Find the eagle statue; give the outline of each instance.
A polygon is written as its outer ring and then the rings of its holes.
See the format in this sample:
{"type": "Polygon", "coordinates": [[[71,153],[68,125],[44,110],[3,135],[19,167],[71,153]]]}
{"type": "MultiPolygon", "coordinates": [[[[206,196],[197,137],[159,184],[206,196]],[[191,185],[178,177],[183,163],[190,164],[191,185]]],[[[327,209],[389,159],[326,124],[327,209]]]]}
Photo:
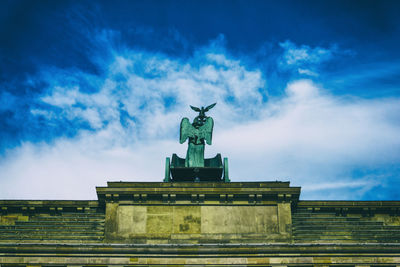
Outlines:
{"type": "Polygon", "coordinates": [[[194,118],[193,123],[190,123],[188,118],[183,118],[180,125],[180,144],[184,143],[188,139],[189,139],[187,152],[185,162],[185,167],[204,167],[204,153],[205,143],[211,146],[212,140],[212,135],[213,127],[214,123],[212,118],[205,115],[206,111],[207,112],[217,104],[215,103],[206,107],[207,108],[201,107],[201,108],[190,106],[194,111],[199,112],[199,115],[194,118]]]}

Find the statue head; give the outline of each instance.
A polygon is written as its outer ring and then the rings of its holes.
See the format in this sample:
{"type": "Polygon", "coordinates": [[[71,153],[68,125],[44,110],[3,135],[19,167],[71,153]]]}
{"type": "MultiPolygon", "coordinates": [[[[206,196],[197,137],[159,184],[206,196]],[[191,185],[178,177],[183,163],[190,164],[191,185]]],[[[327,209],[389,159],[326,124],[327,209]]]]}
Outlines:
{"type": "Polygon", "coordinates": [[[199,128],[199,127],[203,126],[206,120],[207,116],[203,115],[203,116],[201,115],[199,115],[195,117],[192,124],[195,128],[199,128]]]}
{"type": "Polygon", "coordinates": [[[192,124],[195,128],[199,128],[199,127],[203,126],[206,121],[207,117],[205,114],[207,112],[217,104],[215,103],[213,104],[206,107],[207,108],[201,107],[201,108],[190,106],[194,111],[199,112],[199,115],[195,117],[192,124]]]}

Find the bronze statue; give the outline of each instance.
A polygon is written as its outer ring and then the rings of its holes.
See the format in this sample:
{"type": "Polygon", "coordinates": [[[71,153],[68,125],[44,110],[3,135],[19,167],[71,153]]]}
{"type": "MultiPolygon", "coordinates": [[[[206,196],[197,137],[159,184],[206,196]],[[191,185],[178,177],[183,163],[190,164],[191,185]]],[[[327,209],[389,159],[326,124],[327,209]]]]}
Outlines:
{"type": "Polygon", "coordinates": [[[214,123],[211,117],[206,116],[206,112],[213,108],[216,104],[215,102],[214,104],[201,108],[190,106],[194,111],[199,112],[191,124],[188,118],[183,118],[180,125],[180,142],[181,144],[188,140],[188,147],[186,155],[186,158],[181,158],[174,153],[171,162],[169,157],[166,158],[165,173],[164,182],[229,182],[228,165],[228,159],[226,158],[222,159],[221,154],[218,153],[214,158],[204,158],[204,152],[205,144],[211,145],[212,141],[212,135],[214,123]]]}
{"type": "Polygon", "coordinates": [[[214,123],[212,118],[205,115],[206,111],[207,112],[217,104],[215,103],[204,108],[202,106],[201,109],[196,107],[190,106],[194,111],[199,112],[199,115],[194,119],[191,125],[188,118],[183,118],[180,125],[180,144],[184,143],[188,139],[189,139],[187,152],[185,162],[185,167],[204,167],[204,152],[205,142],[210,146],[212,142],[212,135],[213,127],[214,123]]]}

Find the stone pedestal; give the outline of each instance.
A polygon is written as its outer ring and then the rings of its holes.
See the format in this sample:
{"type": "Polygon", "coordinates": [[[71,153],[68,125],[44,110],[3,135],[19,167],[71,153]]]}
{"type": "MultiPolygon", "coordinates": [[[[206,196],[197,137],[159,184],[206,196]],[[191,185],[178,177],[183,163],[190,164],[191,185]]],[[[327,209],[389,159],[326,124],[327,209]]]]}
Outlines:
{"type": "Polygon", "coordinates": [[[100,205],[104,205],[106,210],[105,233],[105,242],[118,243],[179,243],[246,243],[291,242],[291,208],[298,200],[300,192],[300,187],[289,187],[289,182],[253,182],[231,183],[145,183],[109,182],[107,187],[98,187],[97,192],[100,205]]]}

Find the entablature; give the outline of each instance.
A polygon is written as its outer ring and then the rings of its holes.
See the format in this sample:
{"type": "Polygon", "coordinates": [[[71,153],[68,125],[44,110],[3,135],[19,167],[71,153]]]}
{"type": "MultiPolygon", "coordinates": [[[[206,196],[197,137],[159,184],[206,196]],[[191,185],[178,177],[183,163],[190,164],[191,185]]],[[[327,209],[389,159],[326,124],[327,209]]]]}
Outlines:
{"type": "Polygon", "coordinates": [[[185,182],[173,183],[143,183],[109,182],[107,187],[98,187],[96,188],[99,201],[101,205],[108,201],[117,201],[121,203],[134,204],[200,204],[219,205],[224,204],[247,205],[274,205],[278,202],[289,202],[294,203],[298,201],[300,193],[300,187],[290,187],[288,182],[247,182],[215,183],[203,182],[199,183],[193,182],[183,183],[185,182]]]}

